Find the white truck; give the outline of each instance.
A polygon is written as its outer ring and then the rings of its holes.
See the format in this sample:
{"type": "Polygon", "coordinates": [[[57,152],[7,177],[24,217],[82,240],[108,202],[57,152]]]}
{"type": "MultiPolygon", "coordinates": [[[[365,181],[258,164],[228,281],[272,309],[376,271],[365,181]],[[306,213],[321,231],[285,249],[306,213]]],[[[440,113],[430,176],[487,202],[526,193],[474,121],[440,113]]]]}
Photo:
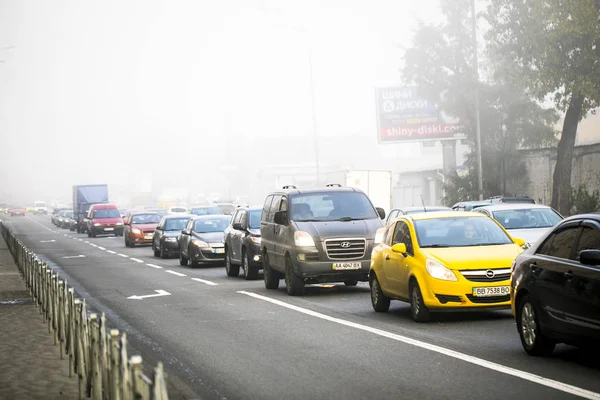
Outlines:
{"type": "Polygon", "coordinates": [[[367,194],[375,207],[380,207],[384,209],[387,215],[390,211],[392,207],[392,172],[388,170],[344,170],[325,173],[321,179],[324,184],[340,184],[347,187],[355,187],[360,189],[367,194]]]}
{"type": "Polygon", "coordinates": [[[47,214],[47,206],[45,201],[34,201],[33,206],[34,215],[35,214],[47,214]]]}

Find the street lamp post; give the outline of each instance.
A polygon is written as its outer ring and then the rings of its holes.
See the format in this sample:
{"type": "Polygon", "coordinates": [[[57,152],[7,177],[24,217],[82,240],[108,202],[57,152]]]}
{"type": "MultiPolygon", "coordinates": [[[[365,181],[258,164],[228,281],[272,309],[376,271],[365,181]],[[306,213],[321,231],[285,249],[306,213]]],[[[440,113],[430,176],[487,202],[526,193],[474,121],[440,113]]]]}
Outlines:
{"type": "Polygon", "coordinates": [[[320,184],[320,172],[319,157],[318,144],[317,121],[316,117],[315,96],[313,74],[312,52],[309,46],[309,71],[311,103],[312,125],[313,134],[314,140],[314,146],[316,166],[317,186],[321,185],[320,184]]]}
{"type": "Polygon", "coordinates": [[[483,200],[483,182],[482,159],[481,133],[480,124],[479,93],[478,63],[477,46],[477,39],[476,35],[477,31],[477,22],[476,15],[475,0],[472,0],[471,4],[472,12],[473,55],[474,57],[474,93],[475,111],[476,145],[477,168],[478,190],[479,200],[483,200]]]}

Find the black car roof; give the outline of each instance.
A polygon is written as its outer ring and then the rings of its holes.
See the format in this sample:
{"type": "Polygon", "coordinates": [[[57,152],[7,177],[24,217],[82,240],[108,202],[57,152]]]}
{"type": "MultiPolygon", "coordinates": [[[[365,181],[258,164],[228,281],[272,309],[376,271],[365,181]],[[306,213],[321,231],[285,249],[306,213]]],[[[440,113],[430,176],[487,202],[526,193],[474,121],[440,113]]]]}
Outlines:
{"type": "Polygon", "coordinates": [[[600,222],[600,211],[596,211],[594,212],[574,215],[567,218],[566,218],[562,221],[563,223],[569,221],[581,219],[589,219],[594,220],[598,222],[600,222]]]}
{"type": "Polygon", "coordinates": [[[299,189],[294,187],[271,192],[269,195],[282,194],[290,195],[305,194],[325,193],[344,192],[355,192],[364,193],[363,191],[357,188],[349,187],[341,187],[337,186],[335,187],[328,187],[299,189]]]}

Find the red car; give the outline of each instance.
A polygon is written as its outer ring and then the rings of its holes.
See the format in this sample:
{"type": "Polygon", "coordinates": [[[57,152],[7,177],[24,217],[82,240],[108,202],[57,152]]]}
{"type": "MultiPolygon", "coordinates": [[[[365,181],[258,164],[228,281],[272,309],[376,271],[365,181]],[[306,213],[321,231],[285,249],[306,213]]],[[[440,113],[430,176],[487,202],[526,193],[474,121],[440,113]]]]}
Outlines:
{"type": "Polygon", "coordinates": [[[10,216],[25,216],[25,209],[21,208],[16,208],[14,209],[10,209],[9,212],[10,216]]]}
{"type": "Polygon", "coordinates": [[[94,204],[90,207],[86,221],[88,237],[95,237],[100,234],[113,234],[117,236],[123,236],[123,219],[122,219],[119,211],[115,205],[111,204],[94,204]]]}
{"type": "Polygon", "coordinates": [[[134,212],[127,216],[125,220],[124,235],[124,239],[126,247],[133,247],[137,244],[151,244],[154,236],[154,232],[162,217],[157,213],[140,211],[142,212],[134,212]]]}

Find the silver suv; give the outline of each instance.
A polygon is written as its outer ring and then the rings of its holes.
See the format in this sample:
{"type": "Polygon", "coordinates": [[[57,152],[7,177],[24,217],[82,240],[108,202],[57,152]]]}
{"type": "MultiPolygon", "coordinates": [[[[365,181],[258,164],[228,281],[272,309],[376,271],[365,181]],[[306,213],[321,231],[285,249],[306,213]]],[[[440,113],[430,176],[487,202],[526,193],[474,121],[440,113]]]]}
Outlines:
{"type": "Polygon", "coordinates": [[[358,189],[329,185],[325,188],[302,190],[287,186],[283,190],[274,192],[267,196],[262,213],[261,228],[264,281],[267,289],[278,289],[281,277],[285,279],[288,294],[294,296],[303,295],[305,283],[343,282],[349,286],[354,286],[359,281],[368,281],[371,254],[377,230],[384,226],[385,211],[380,208],[375,208],[366,194],[358,189]]]}

